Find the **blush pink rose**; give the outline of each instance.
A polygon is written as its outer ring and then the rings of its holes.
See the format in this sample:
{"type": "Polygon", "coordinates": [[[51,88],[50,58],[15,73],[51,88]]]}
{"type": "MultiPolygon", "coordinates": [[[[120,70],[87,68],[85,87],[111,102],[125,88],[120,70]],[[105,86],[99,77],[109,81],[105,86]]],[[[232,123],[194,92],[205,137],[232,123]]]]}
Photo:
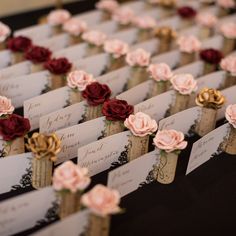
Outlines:
{"type": "Polygon", "coordinates": [[[229,56],[225,58],[221,60],[221,61],[220,65],[223,70],[229,72],[232,76],[236,76],[236,56],[229,56]]]}
{"type": "Polygon", "coordinates": [[[189,53],[198,52],[201,48],[201,43],[195,36],[189,35],[191,36],[181,36],[177,41],[177,45],[178,45],[181,52],[189,53]]]}
{"type": "Polygon", "coordinates": [[[58,10],[54,10],[50,12],[47,18],[47,22],[51,25],[55,26],[57,25],[61,25],[65,23],[66,21],[70,19],[71,15],[67,10],[59,9],[58,10]]]}
{"type": "Polygon", "coordinates": [[[5,24],[1,22],[0,23],[0,42],[4,42],[6,39],[11,33],[11,29],[5,24]]]}
{"type": "Polygon", "coordinates": [[[161,64],[152,64],[148,67],[148,71],[150,74],[151,78],[158,82],[161,81],[166,81],[170,80],[170,79],[173,75],[173,74],[170,68],[167,64],[163,63],[159,63],[161,64]]]}
{"type": "Polygon", "coordinates": [[[63,26],[63,30],[68,33],[74,36],[78,36],[83,33],[87,30],[87,24],[86,22],[75,18],[71,18],[71,19],[65,22],[63,26]]]}
{"type": "Polygon", "coordinates": [[[221,33],[225,36],[224,37],[231,39],[235,39],[236,37],[236,23],[232,22],[228,22],[224,24],[220,27],[220,29],[221,33]]]}
{"type": "Polygon", "coordinates": [[[178,75],[174,75],[170,80],[174,89],[180,93],[180,94],[185,95],[191,94],[191,93],[196,91],[197,89],[197,82],[191,74],[176,74],[178,75]]]}
{"type": "Polygon", "coordinates": [[[92,30],[88,31],[84,33],[83,32],[82,39],[90,44],[97,46],[102,46],[107,38],[107,35],[99,31],[95,30],[92,30]]]}
{"type": "Polygon", "coordinates": [[[131,131],[134,136],[143,137],[147,135],[151,135],[153,133],[157,131],[158,126],[156,121],[152,119],[151,118],[150,116],[144,113],[140,112],[139,112],[134,115],[131,114],[125,121],[124,123],[125,127],[126,127],[131,131]]]}
{"type": "Polygon", "coordinates": [[[229,105],[226,109],[225,116],[228,122],[235,128],[236,128],[236,104],[232,104],[234,105],[229,105]]]}
{"type": "Polygon", "coordinates": [[[216,25],[218,20],[217,19],[213,14],[207,12],[203,12],[198,14],[196,19],[199,24],[206,27],[211,28],[212,28],[216,25]]]}
{"type": "Polygon", "coordinates": [[[114,0],[101,0],[96,4],[96,8],[110,13],[113,13],[119,6],[118,2],[114,0]]]}
{"type": "Polygon", "coordinates": [[[227,9],[234,8],[236,5],[235,1],[233,0],[217,0],[217,4],[221,7],[227,9]]]}
{"type": "Polygon", "coordinates": [[[135,17],[133,20],[133,24],[137,27],[141,29],[151,29],[155,28],[157,24],[155,19],[153,17],[147,16],[137,16],[139,17],[135,17]]]}
{"type": "Polygon", "coordinates": [[[158,131],[154,139],[153,140],[155,145],[158,149],[163,150],[168,153],[179,150],[182,150],[186,148],[187,146],[187,141],[184,141],[184,134],[175,130],[161,130],[163,131],[158,131]]]}
{"type": "Polygon", "coordinates": [[[86,193],[82,195],[81,202],[84,206],[88,208],[95,214],[103,217],[111,214],[115,214],[119,212],[121,210],[119,206],[118,206],[120,202],[120,195],[118,191],[117,190],[113,190],[100,184],[97,184],[93,189],[86,193]]]}
{"type": "Polygon", "coordinates": [[[127,25],[132,23],[135,16],[135,15],[132,9],[131,9],[127,7],[120,7],[122,8],[118,8],[114,13],[113,16],[113,20],[114,20],[120,24],[123,25],[127,25]]]}
{"type": "Polygon", "coordinates": [[[86,86],[96,81],[95,80],[93,77],[93,75],[89,74],[84,71],[80,70],[76,70],[68,74],[67,79],[67,83],[68,87],[72,88],[73,89],[78,89],[80,91],[84,91],[86,88],[86,86]]]}
{"type": "Polygon", "coordinates": [[[2,96],[0,96],[0,117],[4,115],[12,114],[14,110],[14,108],[11,102],[11,100],[6,97],[2,96]]]}
{"type": "Polygon", "coordinates": [[[116,39],[112,39],[105,41],[104,46],[105,53],[106,52],[110,54],[115,58],[119,58],[127,54],[129,50],[129,48],[128,44],[120,40],[116,39]]]}
{"type": "Polygon", "coordinates": [[[141,48],[139,48],[135,50],[130,52],[126,55],[126,62],[131,66],[136,66],[145,67],[149,65],[150,61],[151,54],[143,49],[141,48]]]}
{"type": "Polygon", "coordinates": [[[76,191],[81,191],[87,188],[91,181],[90,177],[88,175],[88,169],[86,168],[82,168],[75,164],[71,161],[67,161],[65,162],[55,169],[53,176],[53,188],[57,191],[68,190],[73,193],[78,192],[76,191]]]}

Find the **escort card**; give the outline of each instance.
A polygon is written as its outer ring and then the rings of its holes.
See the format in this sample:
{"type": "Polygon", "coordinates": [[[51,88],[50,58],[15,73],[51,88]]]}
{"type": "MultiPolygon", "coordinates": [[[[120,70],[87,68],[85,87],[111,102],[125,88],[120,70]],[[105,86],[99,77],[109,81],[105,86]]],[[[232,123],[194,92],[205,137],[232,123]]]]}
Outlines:
{"type": "Polygon", "coordinates": [[[111,35],[111,38],[118,39],[123,41],[129,44],[130,45],[134,44],[137,40],[138,34],[138,29],[136,28],[129,28],[131,29],[124,30],[117,33],[113,35],[111,35]]]}
{"type": "Polygon", "coordinates": [[[7,97],[11,99],[14,106],[16,108],[22,107],[25,100],[38,96],[48,87],[49,79],[50,76],[48,71],[41,71],[43,72],[35,73],[31,74],[14,78],[6,79],[7,80],[2,80],[0,84],[0,94],[7,97]]]}
{"type": "Polygon", "coordinates": [[[64,107],[68,105],[69,91],[68,87],[63,87],[61,88],[57,89],[44,94],[24,101],[24,117],[29,119],[31,126],[31,130],[38,129],[39,127],[39,118],[51,112],[55,111],[64,107]]]}
{"type": "Polygon", "coordinates": [[[5,158],[1,158],[0,161],[0,176],[1,174],[0,183],[1,186],[0,191],[0,195],[7,192],[14,191],[26,188],[31,186],[31,164],[32,154],[30,153],[23,153],[23,154],[11,156],[5,158]]]}
{"type": "Polygon", "coordinates": [[[0,69],[2,69],[9,66],[11,63],[11,51],[9,50],[4,50],[0,51],[0,69]]]}
{"type": "Polygon", "coordinates": [[[32,39],[34,43],[38,43],[43,40],[49,38],[52,34],[52,29],[50,25],[46,24],[41,24],[43,25],[36,25],[29,27],[18,30],[17,29],[14,33],[14,36],[23,36],[28,37],[32,39]]]}
{"type": "Polygon", "coordinates": [[[212,48],[220,50],[222,48],[223,42],[223,36],[219,35],[217,35],[215,36],[210,38],[206,40],[204,40],[204,42],[202,46],[202,48],[212,48]]]}
{"type": "Polygon", "coordinates": [[[22,62],[0,70],[0,80],[5,79],[7,79],[13,77],[18,77],[22,75],[30,74],[31,72],[31,62],[27,61],[23,62],[22,62]]]}
{"type": "Polygon", "coordinates": [[[150,53],[152,54],[150,55],[154,55],[158,52],[159,44],[159,40],[157,39],[153,39],[149,40],[133,45],[132,49],[134,50],[135,49],[141,48],[149,52],[150,53]]]}
{"type": "Polygon", "coordinates": [[[118,31],[118,26],[117,22],[113,21],[105,21],[105,22],[98,25],[95,25],[91,27],[91,28],[102,32],[108,35],[110,35],[118,31]]]}
{"type": "Polygon", "coordinates": [[[65,33],[57,35],[45,40],[43,40],[37,43],[40,46],[45,47],[51,50],[52,51],[56,51],[65,48],[69,45],[69,35],[65,33]]]}
{"type": "Polygon", "coordinates": [[[67,217],[66,218],[62,220],[52,224],[41,230],[33,234],[33,236],[57,236],[64,235],[75,236],[82,235],[82,233],[85,233],[89,222],[89,210],[83,210],[79,212],[67,217]]]}
{"type": "Polygon", "coordinates": [[[190,173],[197,168],[212,158],[213,158],[218,155],[222,152],[222,146],[229,132],[230,128],[229,124],[227,123],[212,131],[203,137],[193,144],[192,150],[190,155],[189,162],[187,168],[186,175],[190,173]]]}
{"type": "Polygon", "coordinates": [[[144,186],[154,181],[155,181],[156,177],[155,169],[156,167],[159,163],[159,154],[157,150],[154,151],[149,153],[142,156],[137,159],[118,168],[110,172],[109,171],[107,187],[118,190],[121,195],[121,197],[123,197],[139,188],[144,186]]]}
{"type": "Polygon", "coordinates": [[[41,190],[35,191],[4,201],[0,203],[0,212],[1,216],[0,221],[0,235],[3,236],[12,235],[17,233],[51,221],[57,219],[57,217],[54,212],[57,210],[58,206],[57,207],[56,197],[52,188],[48,187],[41,190]]]}
{"type": "Polygon", "coordinates": [[[166,18],[165,19],[158,22],[157,27],[167,26],[170,27],[175,30],[179,29],[181,25],[181,21],[179,17],[178,16],[175,16],[166,18]]]}
{"type": "Polygon", "coordinates": [[[119,133],[88,144],[88,145],[78,148],[78,157],[77,162],[79,166],[88,168],[90,176],[93,176],[112,167],[126,163],[128,159],[129,137],[131,135],[129,131],[119,133]]]}

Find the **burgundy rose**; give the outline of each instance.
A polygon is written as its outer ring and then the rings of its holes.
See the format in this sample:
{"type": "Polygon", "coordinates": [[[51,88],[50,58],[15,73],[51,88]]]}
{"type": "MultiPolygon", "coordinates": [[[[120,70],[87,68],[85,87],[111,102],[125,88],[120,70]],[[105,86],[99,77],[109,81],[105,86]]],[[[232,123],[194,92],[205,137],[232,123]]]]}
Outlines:
{"type": "Polygon", "coordinates": [[[133,106],[128,104],[125,100],[121,100],[113,98],[113,99],[106,101],[105,100],[102,110],[102,114],[107,117],[105,118],[108,120],[115,121],[120,120],[124,121],[125,119],[129,117],[129,115],[133,113],[134,109],[133,106]]]}
{"type": "Polygon", "coordinates": [[[33,62],[34,63],[41,63],[46,61],[50,59],[52,52],[48,49],[43,47],[37,46],[32,46],[26,51],[25,56],[25,58],[33,62]]]}
{"type": "Polygon", "coordinates": [[[111,91],[109,87],[107,85],[98,83],[99,82],[94,82],[86,86],[86,88],[82,93],[83,98],[84,98],[87,100],[88,104],[92,106],[96,106],[102,104],[107,100],[109,99],[111,95],[111,91]]]}
{"type": "Polygon", "coordinates": [[[216,65],[220,63],[220,62],[223,57],[223,55],[221,51],[215,49],[209,48],[211,49],[205,49],[200,51],[200,58],[207,63],[211,64],[215,64],[216,65]]]}
{"type": "Polygon", "coordinates": [[[12,114],[10,115],[0,119],[0,134],[6,142],[7,141],[11,141],[18,137],[21,137],[25,135],[30,129],[30,124],[29,120],[21,116],[14,114],[12,114]]]}
{"type": "Polygon", "coordinates": [[[61,74],[65,74],[70,71],[70,70],[72,66],[72,64],[67,60],[69,59],[63,58],[59,58],[57,59],[51,59],[47,61],[44,65],[45,69],[49,70],[51,73],[59,75],[61,74]]]}
{"type": "Polygon", "coordinates": [[[29,38],[22,36],[17,36],[19,37],[14,37],[9,39],[7,42],[7,48],[14,52],[23,52],[29,48],[32,44],[31,38],[30,40],[29,38]]]}
{"type": "Polygon", "coordinates": [[[191,18],[195,17],[197,12],[196,11],[196,10],[190,7],[186,6],[178,8],[177,13],[178,11],[179,16],[186,19],[187,18],[191,18]]]}

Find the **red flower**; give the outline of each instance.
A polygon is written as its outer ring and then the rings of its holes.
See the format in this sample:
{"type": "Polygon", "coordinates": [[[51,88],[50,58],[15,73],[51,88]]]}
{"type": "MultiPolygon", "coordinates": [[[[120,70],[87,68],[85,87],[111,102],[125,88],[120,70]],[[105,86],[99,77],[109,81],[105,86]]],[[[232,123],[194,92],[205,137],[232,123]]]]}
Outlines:
{"type": "Polygon", "coordinates": [[[195,17],[197,12],[193,8],[186,6],[185,6],[178,8],[178,9],[177,11],[179,16],[183,18],[191,18],[195,17]]]}
{"type": "Polygon", "coordinates": [[[111,95],[111,91],[109,87],[107,85],[98,83],[99,82],[94,82],[86,86],[86,88],[82,93],[83,98],[84,98],[87,100],[88,104],[92,106],[96,106],[102,104],[107,100],[109,99],[111,95]]]}
{"type": "Polygon", "coordinates": [[[10,115],[0,119],[0,134],[6,142],[7,141],[11,141],[18,137],[21,137],[25,135],[30,129],[30,124],[29,120],[21,116],[14,114],[12,114],[10,115]]]}
{"type": "Polygon", "coordinates": [[[215,49],[209,48],[211,49],[205,49],[200,51],[200,58],[204,61],[210,64],[215,64],[215,65],[219,64],[221,60],[223,57],[223,55],[221,51],[215,49]]]}
{"type": "Polygon", "coordinates": [[[26,52],[25,54],[25,58],[31,61],[36,64],[37,63],[41,63],[46,61],[50,59],[52,52],[48,49],[43,47],[37,46],[31,46],[26,52]]]}
{"type": "Polygon", "coordinates": [[[44,65],[45,69],[49,70],[51,73],[60,75],[61,74],[65,74],[70,71],[70,70],[72,66],[72,64],[65,58],[60,58],[58,59],[51,59],[47,61],[44,65]]]}
{"type": "Polygon", "coordinates": [[[27,38],[28,37],[19,36],[18,37],[10,38],[7,42],[7,48],[14,52],[23,52],[29,48],[32,44],[32,43],[31,39],[27,38]]]}
{"type": "Polygon", "coordinates": [[[125,100],[121,100],[113,98],[113,99],[106,101],[105,100],[102,110],[102,114],[107,117],[105,118],[108,120],[115,121],[120,120],[124,121],[125,119],[129,117],[129,115],[133,113],[134,109],[133,106],[128,104],[125,100]]]}

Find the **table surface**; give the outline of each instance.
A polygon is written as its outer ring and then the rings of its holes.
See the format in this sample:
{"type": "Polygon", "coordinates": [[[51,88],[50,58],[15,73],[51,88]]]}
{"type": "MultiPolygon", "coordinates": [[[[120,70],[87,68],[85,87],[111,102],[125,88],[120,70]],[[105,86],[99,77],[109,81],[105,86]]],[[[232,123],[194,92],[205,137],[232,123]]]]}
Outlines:
{"type": "MultiPolygon", "coordinates": [[[[137,236],[142,235],[149,236],[160,235],[164,236],[183,235],[217,235],[232,236],[236,235],[236,226],[235,222],[236,206],[236,156],[231,156],[224,153],[218,156],[213,158],[187,176],[185,174],[189,156],[191,149],[191,144],[188,149],[181,153],[178,163],[175,181],[169,185],[162,185],[156,182],[151,183],[124,197],[121,202],[121,207],[125,209],[125,213],[118,215],[112,217],[111,231],[110,236],[137,236]]],[[[11,26],[14,30],[31,25],[36,23],[38,18],[44,14],[48,13],[50,8],[45,9],[0,19],[11,26]]],[[[95,0],[89,0],[66,5],[67,9],[76,14],[93,8],[95,0]]],[[[94,177],[92,183],[91,187],[98,183],[106,184],[108,170],[94,177]]],[[[27,235],[36,229],[32,229],[17,235],[27,235]]],[[[197,140],[197,136],[188,140],[190,144],[197,140]]],[[[12,195],[12,192],[2,196],[1,200],[12,195]]]]}

